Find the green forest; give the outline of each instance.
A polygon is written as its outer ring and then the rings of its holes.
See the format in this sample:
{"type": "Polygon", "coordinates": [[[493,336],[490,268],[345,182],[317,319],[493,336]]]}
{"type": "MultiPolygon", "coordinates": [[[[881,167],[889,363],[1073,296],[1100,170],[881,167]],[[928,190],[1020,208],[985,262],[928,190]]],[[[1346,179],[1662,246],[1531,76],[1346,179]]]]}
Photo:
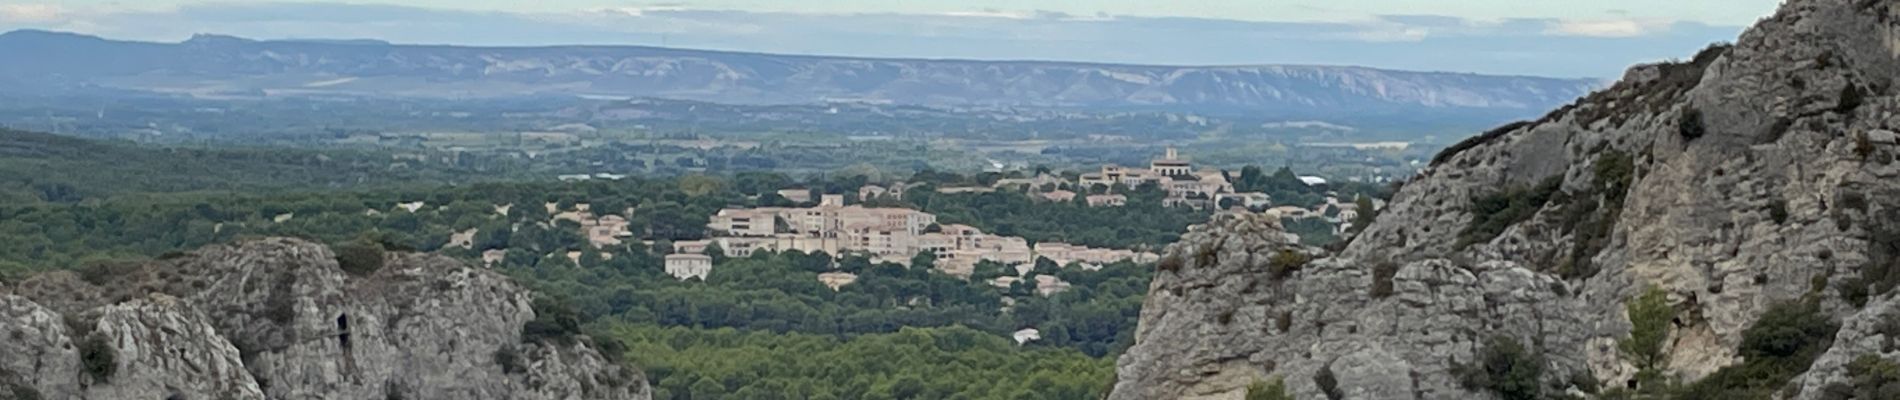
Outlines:
{"type": "MultiPolygon", "coordinates": [[[[972,280],[846,255],[760,252],[738,260],[716,255],[716,269],[706,280],[680,281],[664,273],[662,259],[675,241],[705,239],[707,218],[723,208],[793,205],[775,192],[789,187],[854,198],[859,186],[893,179],[879,174],[839,174],[797,177],[767,171],[574,181],[530,180],[503,159],[409,159],[371,152],[164,148],[8,131],[1,141],[0,236],[0,280],[16,280],[34,273],[156,258],[210,244],[267,236],[303,237],[342,248],[367,245],[390,251],[436,252],[481,264],[485,251],[503,254],[492,266],[573,311],[590,335],[627,345],[627,358],[644,367],[661,399],[886,398],[1095,398],[1104,393],[1113,374],[1113,358],[1129,346],[1153,267],[1124,261],[1091,270],[1039,260],[1023,278],[1049,274],[1073,285],[1066,291],[1043,297],[1022,283],[997,288],[987,281],[1006,273],[1003,264],[980,262],[972,280]],[[597,247],[582,235],[580,223],[557,217],[582,207],[627,218],[632,236],[615,245],[597,247]],[[853,272],[859,279],[835,290],[819,282],[818,273],[853,272]],[[1025,327],[1038,329],[1041,339],[1018,345],[1010,336],[1025,327]]],[[[1165,192],[1151,186],[1108,188],[1129,197],[1126,207],[1088,207],[1082,202],[1046,202],[1019,191],[943,194],[936,187],[984,185],[1030,172],[959,174],[923,169],[903,181],[915,184],[903,199],[878,199],[866,206],[911,208],[935,214],[943,224],[966,224],[1001,235],[1102,247],[1159,251],[1209,212],[1161,205],[1165,192]]],[[[1234,176],[1238,186],[1294,201],[1319,202],[1322,195],[1283,169],[1271,175],[1251,167],[1234,176]]]]}
{"type": "MultiPolygon", "coordinates": [[[[703,238],[705,218],[723,207],[760,206],[784,201],[767,194],[788,183],[837,192],[860,182],[796,182],[784,176],[750,174],[732,177],[691,176],[676,178],[573,182],[489,183],[416,189],[377,189],[241,195],[200,192],[124,195],[73,203],[38,203],[0,207],[0,273],[15,279],[34,272],[150,258],[214,243],[263,236],[292,236],[339,244],[369,240],[389,250],[433,251],[479,262],[483,250],[505,250],[497,269],[575,308],[594,334],[627,342],[633,360],[654,367],[653,384],[674,399],[753,398],[749,393],[779,393],[803,386],[864,390],[830,394],[842,398],[885,398],[880,393],[962,393],[971,398],[1068,398],[1105,389],[1114,356],[1129,345],[1151,272],[1148,266],[1121,262],[1093,271],[1041,263],[1028,275],[1053,274],[1075,285],[1066,292],[1043,298],[1021,284],[994,288],[983,279],[1004,274],[1001,264],[983,263],[973,281],[853,256],[833,262],[831,254],[762,253],[741,259],[721,259],[708,281],[678,281],[664,274],[660,259],[673,241],[703,238]],[[832,371],[864,381],[862,385],[823,385],[822,369],[790,365],[771,379],[754,379],[729,365],[740,351],[771,349],[788,362],[906,352],[923,358],[988,360],[964,370],[947,371],[942,362],[906,363],[910,367],[870,373],[832,371]],[[551,219],[549,203],[559,212],[584,203],[597,210],[623,210],[637,236],[616,247],[593,248],[572,221],[551,219]],[[834,270],[856,273],[860,279],[835,291],[819,282],[817,274],[834,270]],[[1020,348],[1007,338],[1013,331],[1034,327],[1044,338],[1020,348]],[[467,248],[450,244],[452,235],[472,229],[476,232],[467,248]],[[725,346],[735,337],[750,338],[759,348],[725,346]],[[399,206],[423,202],[414,213],[399,206]]],[[[884,206],[913,207],[943,214],[945,220],[1040,240],[1067,240],[1100,246],[1160,248],[1206,215],[1201,211],[1160,208],[1158,194],[1137,195],[1129,204],[1142,218],[1124,218],[1125,210],[1031,201],[1023,193],[935,194],[926,185],[922,195],[884,206]]]]}

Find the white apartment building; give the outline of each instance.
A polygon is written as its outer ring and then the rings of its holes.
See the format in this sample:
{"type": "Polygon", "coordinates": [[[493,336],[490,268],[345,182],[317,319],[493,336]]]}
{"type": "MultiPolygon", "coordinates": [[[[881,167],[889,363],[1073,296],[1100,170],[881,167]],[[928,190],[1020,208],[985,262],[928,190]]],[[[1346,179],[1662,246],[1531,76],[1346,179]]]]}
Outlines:
{"type": "Polygon", "coordinates": [[[705,279],[712,268],[712,260],[710,256],[699,254],[671,254],[664,258],[665,272],[681,280],[693,278],[705,279]]]}

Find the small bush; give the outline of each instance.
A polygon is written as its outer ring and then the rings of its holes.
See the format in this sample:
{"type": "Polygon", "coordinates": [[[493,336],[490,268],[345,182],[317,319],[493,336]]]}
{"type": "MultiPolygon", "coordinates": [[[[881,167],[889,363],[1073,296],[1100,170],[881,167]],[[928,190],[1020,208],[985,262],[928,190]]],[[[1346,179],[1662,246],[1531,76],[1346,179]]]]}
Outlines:
{"type": "Polygon", "coordinates": [[[79,345],[79,353],[83,367],[83,371],[97,383],[108,382],[113,375],[117,373],[116,351],[103,335],[91,335],[79,345]]]}
{"type": "Polygon", "coordinates": [[[105,286],[115,280],[137,272],[142,268],[141,264],[132,261],[118,260],[109,260],[92,262],[80,267],[76,272],[80,279],[94,285],[105,286]]]}
{"type": "Polygon", "coordinates": [[[1293,400],[1293,397],[1288,393],[1283,379],[1276,377],[1268,381],[1257,381],[1249,385],[1246,392],[1245,400],[1293,400]]]}
{"type": "Polygon", "coordinates": [[[1862,89],[1855,85],[1849,84],[1842,88],[1834,111],[1843,114],[1850,114],[1864,103],[1864,98],[1866,94],[1862,89]]]}
{"type": "Polygon", "coordinates": [[[535,319],[524,324],[522,328],[522,339],[524,343],[547,341],[552,341],[563,344],[571,344],[576,335],[581,334],[579,313],[570,305],[564,302],[544,297],[535,299],[533,306],[536,315],[535,319]]]}
{"type": "Polygon", "coordinates": [[[1857,192],[1844,192],[1840,194],[1838,202],[1839,206],[1844,208],[1862,212],[1866,212],[1869,206],[1867,198],[1864,194],[1857,192]]]}
{"type": "Polygon", "coordinates": [[[1157,263],[1157,269],[1164,271],[1179,271],[1184,265],[1185,261],[1179,256],[1170,255],[1163,258],[1157,263]]]}
{"type": "Polygon", "coordinates": [[[493,360],[495,364],[501,367],[504,373],[511,374],[521,373],[527,371],[516,349],[511,345],[505,345],[493,352],[493,360]]]}
{"type": "Polygon", "coordinates": [[[1218,264],[1219,260],[1219,253],[1220,247],[1225,243],[1217,242],[1203,245],[1196,248],[1195,263],[1197,267],[1206,268],[1218,264]]]}
{"type": "Polygon", "coordinates": [[[1868,160],[1877,150],[1872,141],[1869,135],[1864,132],[1857,132],[1854,137],[1854,141],[1853,152],[1863,160],[1868,160]]]}
{"type": "Polygon", "coordinates": [[[1777,224],[1784,224],[1789,216],[1787,208],[1787,202],[1784,200],[1775,200],[1769,204],[1767,210],[1772,221],[1773,221],[1777,224]]]}
{"type": "Polygon", "coordinates": [[[1790,379],[1806,371],[1816,358],[1831,345],[1831,340],[1838,326],[1829,320],[1816,303],[1809,301],[1777,304],[1762,314],[1759,320],[1744,331],[1739,353],[1744,359],[1743,363],[1722,368],[1701,380],[1676,390],[1674,398],[1680,400],[1723,400],[1769,398],[1790,379]]]}
{"type": "Polygon", "coordinates": [[[1686,141],[1692,141],[1706,135],[1706,128],[1704,124],[1703,115],[1699,109],[1689,108],[1680,114],[1678,120],[1678,134],[1686,141]]]}
{"type": "Polygon", "coordinates": [[[1478,197],[1468,207],[1467,211],[1474,217],[1459,236],[1459,247],[1491,241],[1512,225],[1530,219],[1559,192],[1563,179],[1562,175],[1555,175],[1542,181],[1539,185],[1527,188],[1523,187],[1509,188],[1501,192],[1478,197]]]}
{"type": "Polygon", "coordinates": [[[1398,264],[1387,262],[1375,266],[1373,273],[1373,283],[1371,287],[1370,294],[1375,298],[1386,298],[1395,293],[1394,280],[1396,274],[1400,268],[1398,264]]]}
{"type": "Polygon", "coordinates": [[[1311,261],[1311,257],[1305,253],[1292,249],[1282,249],[1273,256],[1269,261],[1270,272],[1272,277],[1276,280],[1283,279],[1300,270],[1311,261]]]}
{"type": "Polygon", "coordinates": [[[1495,337],[1479,353],[1473,364],[1465,365],[1454,365],[1453,372],[1467,389],[1490,391],[1505,400],[1539,400],[1542,395],[1541,377],[1544,373],[1544,360],[1541,356],[1526,348],[1514,339],[1506,337],[1495,337]]]}
{"type": "Polygon", "coordinates": [[[1344,392],[1339,389],[1337,379],[1330,367],[1331,366],[1325,366],[1315,373],[1313,379],[1315,383],[1329,400],[1338,400],[1344,398],[1344,392]]]}
{"type": "Polygon", "coordinates": [[[1863,355],[1846,366],[1849,382],[1831,384],[1823,388],[1820,398],[1825,400],[1900,399],[1900,365],[1874,355],[1863,355]]]}
{"type": "Polygon", "coordinates": [[[382,245],[372,241],[364,240],[357,240],[332,247],[338,264],[344,271],[357,276],[369,276],[384,267],[385,253],[382,245]]]}

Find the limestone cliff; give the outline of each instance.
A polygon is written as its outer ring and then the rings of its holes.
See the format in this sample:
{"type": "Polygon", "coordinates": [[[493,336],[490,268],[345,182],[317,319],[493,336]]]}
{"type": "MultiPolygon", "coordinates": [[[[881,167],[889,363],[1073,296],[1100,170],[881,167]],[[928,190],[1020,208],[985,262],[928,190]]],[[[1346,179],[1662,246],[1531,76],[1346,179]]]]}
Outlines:
{"type": "Polygon", "coordinates": [[[296,239],[261,239],[203,249],[144,264],[92,269],[83,276],[70,272],[49,272],[0,290],[0,338],[0,397],[61,399],[173,398],[190,399],[457,399],[480,398],[545,399],[649,399],[643,374],[610,361],[585,337],[523,341],[523,325],[536,317],[530,293],[499,275],[439,255],[389,254],[382,268],[363,277],[345,273],[327,247],[296,239]]]}
{"type": "Polygon", "coordinates": [[[1113,399],[1239,398],[1248,383],[1280,376],[1301,399],[1459,399],[1491,396],[1462,386],[1452,370],[1471,362],[1493,337],[1511,338],[1542,356],[1545,392],[1585,395],[1586,381],[1616,388],[1630,384],[1637,367],[1617,346],[1632,330],[1624,305],[1650,287],[1662,289],[1675,313],[1664,348],[1667,374],[1689,381],[1742,361],[1736,350],[1743,332],[1773,303],[1810,300],[1842,327],[1828,352],[1780,395],[1815,399],[1823,385],[1844,380],[1841,365],[1865,354],[1899,359],[1885,333],[1900,305],[1889,293],[1900,276],[1900,164],[1895,164],[1900,102],[1892,81],[1900,74],[1900,0],[1792,0],[1730,45],[1714,46],[1685,61],[1633,67],[1620,82],[1536,120],[1507,125],[1450,148],[1396,194],[1389,208],[1345,249],[1302,264],[1282,252],[1320,253],[1288,241],[1276,223],[1252,216],[1222,216],[1170,247],[1144,306],[1136,345],[1120,360],[1113,399]]]}

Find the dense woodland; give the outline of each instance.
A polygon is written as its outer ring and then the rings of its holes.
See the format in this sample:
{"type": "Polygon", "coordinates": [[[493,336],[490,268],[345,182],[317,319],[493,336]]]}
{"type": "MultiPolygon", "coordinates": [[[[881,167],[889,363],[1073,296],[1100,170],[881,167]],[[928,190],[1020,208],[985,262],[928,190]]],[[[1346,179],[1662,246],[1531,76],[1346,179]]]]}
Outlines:
{"type": "MultiPolygon", "coordinates": [[[[899,179],[916,184],[903,199],[878,199],[868,206],[913,208],[938,215],[941,223],[968,224],[992,233],[1094,246],[1159,251],[1208,212],[1160,205],[1165,193],[1154,187],[1104,188],[1130,196],[1125,207],[1091,208],[1080,202],[1045,202],[1021,192],[940,194],[935,187],[984,185],[1034,172],[955,174],[925,169],[906,178],[873,173],[802,177],[763,172],[568,182],[524,180],[507,166],[446,159],[390,163],[387,153],[158,148],[7,131],[0,196],[0,279],[18,279],[32,273],[142,259],[248,237],[293,236],[329,243],[345,254],[365,245],[387,250],[437,252],[479,263],[483,251],[503,250],[505,256],[493,266],[572,310],[591,334],[628,345],[628,357],[647,368],[661,399],[738,398],[957,398],[988,399],[1097,397],[1106,390],[1114,357],[1129,345],[1153,269],[1147,265],[1115,263],[1094,271],[1040,260],[1024,278],[1050,274],[1074,285],[1066,292],[1040,297],[1024,284],[996,288],[986,281],[1006,273],[1001,264],[981,263],[972,280],[850,256],[763,252],[741,259],[718,258],[709,279],[682,282],[664,274],[661,259],[675,241],[705,238],[707,217],[724,207],[790,206],[776,191],[801,187],[817,193],[854,195],[863,184],[899,179]],[[572,221],[553,218],[582,204],[597,212],[627,217],[633,237],[616,246],[593,247],[572,221]],[[816,275],[834,270],[858,274],[858,281],[835,290],[822,284],[816,275]],[[1009,335],[1024,327],[1038,329],[1042,339],[1018,346],[1009,335]],[[474,230],[468,247],[450,244],[453,236],[474,230]]],[[[1269,175],[1251,167],[1233,176],[1240,187],[1298,201],[1321,202],[1321,194],[1284,170],[1269,175]]]]}

